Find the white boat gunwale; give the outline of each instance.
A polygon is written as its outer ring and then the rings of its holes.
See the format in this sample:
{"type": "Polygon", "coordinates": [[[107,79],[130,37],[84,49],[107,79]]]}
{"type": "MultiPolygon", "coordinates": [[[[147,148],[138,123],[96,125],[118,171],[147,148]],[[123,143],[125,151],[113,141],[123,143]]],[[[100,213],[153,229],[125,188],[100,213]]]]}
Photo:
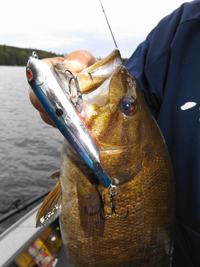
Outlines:
{"type": "Polygon", "coordinates": [[[22,251],[35,240],[40,233],[43,232],[48,225],[44,226],[45,227],[36,228],[35,223],[35,218],[38,210],[41,205],[41,202],[39,205],[34,208],[10,227],[6,230],[0,235],[0,252],[1,250],[0,265],[1,267],[5,267],[9,266],[22,251]]]}

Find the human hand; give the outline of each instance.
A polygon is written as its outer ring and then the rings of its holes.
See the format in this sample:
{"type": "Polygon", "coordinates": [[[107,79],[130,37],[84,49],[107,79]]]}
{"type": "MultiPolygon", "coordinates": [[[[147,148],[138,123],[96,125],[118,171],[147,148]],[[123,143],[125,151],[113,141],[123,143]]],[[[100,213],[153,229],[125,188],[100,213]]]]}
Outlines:
{"type": "MultiPolygon", "coordinates": [[[[64,57],[47,58],[42,60],[48,64],[53,68],[54,61],[55,62],[62,62],[67,59],[66,65],[70,71],[78,73],[85,69],[86,68],[92,65],[96,62],[98,61],[90,52],[83,50],[78,50],[68,54],[64,57]]],[[[44,122],[55,127],[57,127],[55,125],[44,110],[31,88],[29,95],[30,99],[30,100],[34,107],[38,110],[40,115],[44,122]]]]}

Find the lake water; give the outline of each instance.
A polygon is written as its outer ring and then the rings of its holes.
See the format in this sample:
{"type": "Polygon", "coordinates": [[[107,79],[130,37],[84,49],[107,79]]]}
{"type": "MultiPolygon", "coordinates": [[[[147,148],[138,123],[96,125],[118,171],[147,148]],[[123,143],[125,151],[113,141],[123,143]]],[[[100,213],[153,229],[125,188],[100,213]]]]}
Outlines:
{"type": "Polygon", "coordinates": [[[32,198],[46,190],[52,188],[56,181],[49,178],[51,174],[59,170],[60,160],[60,155],[63,138],[60,132],[52,127],[44,123],[40,117],[38,112],[35,110],[30,102],[28,94],[29,88],[26,78],[25,67],[18,67],[0,66],[0,216],[12,207],[13,202],[17,200],[22,203],[32,198]]]}

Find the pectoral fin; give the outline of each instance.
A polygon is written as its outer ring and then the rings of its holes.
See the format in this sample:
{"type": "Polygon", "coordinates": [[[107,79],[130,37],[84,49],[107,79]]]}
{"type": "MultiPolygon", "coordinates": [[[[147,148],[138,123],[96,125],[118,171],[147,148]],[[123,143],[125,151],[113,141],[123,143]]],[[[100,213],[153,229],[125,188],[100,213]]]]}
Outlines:
{"type": "Polygon", "coordinates": [[[60,176],[60,172],[61,171],[57,172],[51,175],[50,178],[53,179],[58,179],[58,181],[60,176]]]}
{"type": "Polygon", "coordinates": [[[43,203],[38,212],[36,216],[36,227],[43,226],[52,222],[60,215],[61,209],[61,203],[62,193],[61,188],[60,181],[58,181],[53,189],[46,198],[43,203]]]}
{"type": "Polygon", "coordinates": [[[79,215],[82,228],[83,232],[84,230],[84,235],[89,238],[90,237],[99,236],[97,237],[103,236],[104,232],[105,221],[101,219],[101,213],[104,213],[103,206],[103,202],[101,196],[97,190],[93,186],[93,191],[91,187],[85,187],[85,191],[84,193],[84,188],[78,188],[78,195],[79,211],[79,215]]]}

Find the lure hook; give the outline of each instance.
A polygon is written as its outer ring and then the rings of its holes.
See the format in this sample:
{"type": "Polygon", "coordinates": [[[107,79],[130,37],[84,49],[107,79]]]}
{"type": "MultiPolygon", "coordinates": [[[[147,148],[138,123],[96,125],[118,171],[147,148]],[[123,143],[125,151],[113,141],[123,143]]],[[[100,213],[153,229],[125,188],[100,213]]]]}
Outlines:
{"type": "Polygon", "coordinates": [[[71,71],[67,70],[65,70],[64,75],[66,80],[68,81],[67,75],[66,74],[67,72],[71,74],[72,77],[69,80],[69,94],[71,98],[72,102],[73,100],[74,105],[76,108],[80,107],[80,106],[82,102],[82,93],[80,89],[77,77],[75,77],[71,71]],[[71,84],[72,80],[74,80],[76,91],[76,96],[74,101],[73,98],[71,87],[71,84]]]}
{"type": "Polygon", "coordinates": [[[107,220],[111,217],[114,212],[118,218],[119,217],[121,219],[126,219],[128,217],[129,213],[129,209],[127,209],[127,213],[125,217],[122,217],[117,214],[115,208],[115,196],[118,192],[118,190],[117,186],[111,184],[109,188],[109,192],[111,196],[111,212],[109,216],[107,217],[103,217],[102,212],[101,210],[101,217],[103,220],[107,220]],[[111,193],[111,189],[115,189],[117,191],[112,192],[111,193]]]}

